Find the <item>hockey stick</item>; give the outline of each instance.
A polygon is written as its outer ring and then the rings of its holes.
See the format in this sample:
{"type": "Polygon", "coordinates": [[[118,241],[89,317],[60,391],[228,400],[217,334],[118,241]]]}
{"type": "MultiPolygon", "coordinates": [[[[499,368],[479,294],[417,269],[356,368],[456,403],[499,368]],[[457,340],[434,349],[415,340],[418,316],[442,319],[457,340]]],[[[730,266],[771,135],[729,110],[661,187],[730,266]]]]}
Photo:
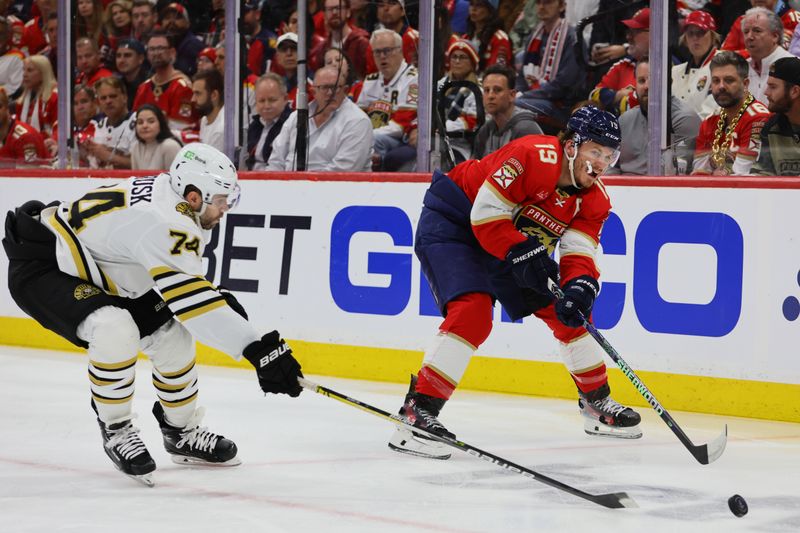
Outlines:
{"type": "Polygon", "coordinates": [[[572,487],[554,479],[453,438],[438,435],[414,426],[398,415],[394,415],[368,404],[312,382],[304,378],[297,378],[302,387],[390,421],[398,425],[471,455],[492,463],[504,469],[512,471],[578,497],[608,508],[629,508],[638,507],[635,501],[625,492],[594,495],[572,487]]]}
{"type": "MultiPolygon", "coordinates": [[[[708,464],[718,459],[725,450],[727,439],[727,423],[720,435],[708,444],[695,445],[677,423],[619,354],[595,327],[579,310],[578,315],[587,331],[611,358],[639,392],[700,464],[708,464]]],[[[555,297],[560,299],[565,295],[556,283],[548,278],[548,287],[555,297]]]]}

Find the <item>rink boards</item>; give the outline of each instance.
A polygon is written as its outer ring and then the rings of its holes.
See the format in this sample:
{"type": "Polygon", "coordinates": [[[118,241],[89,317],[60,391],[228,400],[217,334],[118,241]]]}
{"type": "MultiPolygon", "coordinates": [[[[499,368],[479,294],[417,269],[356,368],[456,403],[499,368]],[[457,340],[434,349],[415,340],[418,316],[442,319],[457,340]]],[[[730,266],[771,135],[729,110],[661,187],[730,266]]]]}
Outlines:
{"type": "MultiPolygon", "coordinates": [[[[594,320],[605,336],[667,408],[800,422],[800,228],[792,216],[800,203],[800,180],[740,178],[693,180],[675,178],[605,179],[614,208],[602,234],[602,289],[595,308],[594,320]]],[[[215,230],[204,254],[208,278],[235,291],[260,330],[278,329],[291,343],[306,373],[401,382],[419,367],[422,352],[441,320],[413,252],[413,235],[428,177],[421,175],[248,175],[244,181],[241,205],[215,230]]],[[[462,384],[464,388],[574,398],[574,386],[559,361],[557,346],[548,329],[533,317],[513,324],[497,305],[492,335],[473,359],[462,384]]],[[[0,203],[3,212],[33,197],[45,201],[77,198],[93,185],[107,185],[113,181],[64,172],[2,171],[0,203]]],[[[3,254],[0,260],[3,282],[0,288],[0,343],[55,348],[70,346],[40,328],[16,307],[7,291],[7,261],[3,254]]],[[[644,401],[618,370],[610,373],[616,397],[643,406],[644,401]]],[[[200,362],[234,365],[233,359],[201,346],[200,362]]]]}

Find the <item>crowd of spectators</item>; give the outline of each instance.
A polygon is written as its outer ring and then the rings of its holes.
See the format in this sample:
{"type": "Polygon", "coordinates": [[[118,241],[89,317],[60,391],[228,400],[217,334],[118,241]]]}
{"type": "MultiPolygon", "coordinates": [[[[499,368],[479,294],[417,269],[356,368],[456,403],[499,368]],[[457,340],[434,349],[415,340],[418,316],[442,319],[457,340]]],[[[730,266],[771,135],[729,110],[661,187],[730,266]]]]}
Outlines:
{"type": "MultiPolygon", "coordinates": [[[[73,0],[70,34],[71,79],[60,83],[72,97],[70,165],[98,168],[164,169],[182,144],[200,141],[225,149],[225,91],[242,89],[242,112],[235,113],[237,132],[242,130],[242,168],[266,171],[296,169],[297,89],[304,86],[309,96],[306,157],[308,171],[414,171],[417,140],[418,70],[418,2],[411,0],[308,0],[307,79],[298,79],[298,11],[293,0],[242,0],[239,30],[243,74],[240,87],[225,87],[225,0],[73,0]]],[[[435,125],[447,166],[471,158],[481,158],[514,138],[534,133],[558,134],[575,108],[591,102],[620,116],[624,144],[616,171],[626,174],[647,173],[650,19],[647,0],[437,0],[434,24],[435,125]]],[[[800,167],[800,14],[789,0],[668,0],[668,144],[663,163],[664,173],[730,175],[799,175],[800,167]]],[[[53,164],[58,144],[57,17],[55,0],[0,0],[0,165],[53,164]]]]}

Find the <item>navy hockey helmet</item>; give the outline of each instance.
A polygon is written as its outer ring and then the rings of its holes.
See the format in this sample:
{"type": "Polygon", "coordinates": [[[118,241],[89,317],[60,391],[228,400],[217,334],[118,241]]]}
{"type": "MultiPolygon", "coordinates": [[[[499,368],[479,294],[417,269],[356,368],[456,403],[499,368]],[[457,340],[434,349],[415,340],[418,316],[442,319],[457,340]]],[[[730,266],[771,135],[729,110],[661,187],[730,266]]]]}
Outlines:
{"type": "Polygon", "coordinates": [[[570,118],[567,124],[568,133],[572,133],[575,143],[579,145],[587,141],[593,141],[601,145],[609,147],[615,150],[619,149],[621,141],[621,133],[618,120],[613,114],[593,106],[584,106],[575,111],[570,118]]]}

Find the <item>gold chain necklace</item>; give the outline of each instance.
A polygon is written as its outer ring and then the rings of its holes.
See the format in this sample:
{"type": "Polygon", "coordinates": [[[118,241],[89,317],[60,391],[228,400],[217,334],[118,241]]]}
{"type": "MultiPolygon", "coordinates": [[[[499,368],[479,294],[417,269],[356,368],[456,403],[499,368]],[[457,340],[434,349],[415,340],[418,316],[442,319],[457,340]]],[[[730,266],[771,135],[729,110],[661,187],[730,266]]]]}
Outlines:
{"type": "Polygon", "coordinates": [[[727,109],[723,109],[720,113],[718,122],[716,127],[715,136],[712,145],[712,152],[711,159],[713,168],[718,169],[724,168],[726,160],[726,155],[730,147],[731,138],[739,121],[749,105],[755,100],[752,94],[748,93],[743,103],[737,113],[728,126],[724,128],[724,125],[727,119],[727,109]],[[723,129],[725,129],[724,141],[722,138],[723,129]]]}

